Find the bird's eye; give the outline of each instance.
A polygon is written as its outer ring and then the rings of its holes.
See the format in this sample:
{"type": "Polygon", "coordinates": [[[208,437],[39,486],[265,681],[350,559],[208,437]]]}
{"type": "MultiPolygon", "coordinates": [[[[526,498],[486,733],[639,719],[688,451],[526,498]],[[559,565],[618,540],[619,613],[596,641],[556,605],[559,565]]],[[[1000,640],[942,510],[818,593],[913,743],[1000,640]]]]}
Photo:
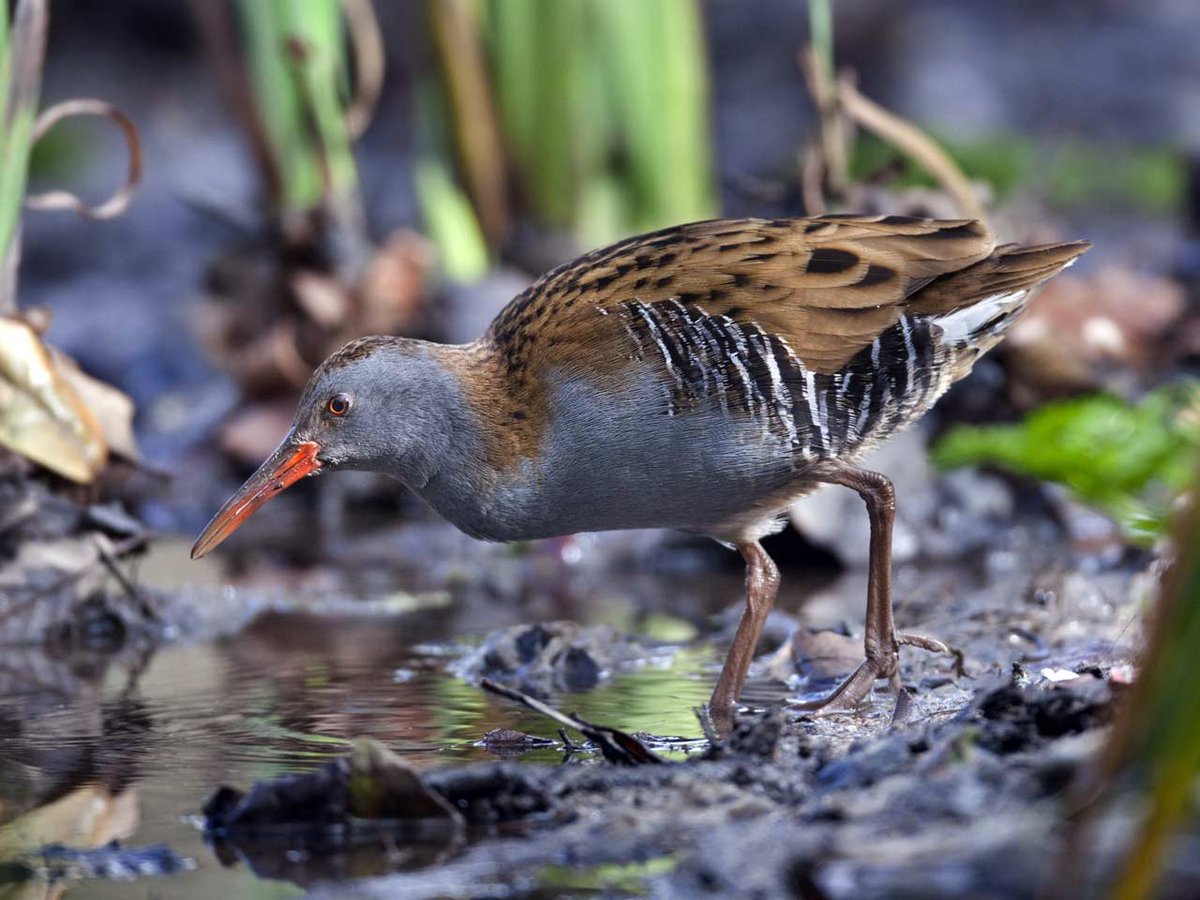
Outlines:
{"type": "Polygon", "coordinates": [[[327,411],[332,415],[338,417],[345,416],[349,411],[351,407],[351,399],[347,394],[339,393],[330,398],[327,405],[327,411]]]}

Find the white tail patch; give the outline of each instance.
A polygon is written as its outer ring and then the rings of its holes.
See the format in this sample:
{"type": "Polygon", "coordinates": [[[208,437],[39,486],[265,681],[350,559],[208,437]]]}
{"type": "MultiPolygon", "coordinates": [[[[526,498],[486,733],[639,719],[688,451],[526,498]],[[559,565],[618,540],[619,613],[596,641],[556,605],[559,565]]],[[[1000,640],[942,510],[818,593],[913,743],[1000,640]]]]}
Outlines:
{"type": "Polygon", "coordinates": [[[1011,316],[1022,307],[1028,294],[1028,288],[1017,291],[989,296],[969,306],[932,319],[942,330],[946,342],[952,345],[972,344],[992,331],[991,325],[999,326],[997,330],[1002,331],[1011,320],[1011,316]]]}

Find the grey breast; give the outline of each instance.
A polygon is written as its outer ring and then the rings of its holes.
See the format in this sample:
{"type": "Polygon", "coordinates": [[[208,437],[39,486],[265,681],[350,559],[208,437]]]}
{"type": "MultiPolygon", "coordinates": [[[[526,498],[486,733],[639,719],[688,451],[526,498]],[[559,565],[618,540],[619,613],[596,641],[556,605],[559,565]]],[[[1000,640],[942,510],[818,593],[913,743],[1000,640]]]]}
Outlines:
{"type": "Polygon", "coordinates": [[[552,414],[539,462],[529,461],[497,489],[489,504],[492,536],[501,539],[530,539],[578,532],[659,527],[713,533],[721,524],[744,515],[797,477],[788,453],[778,440],[765,439],[760,423],[732,417],[713,399],[677,416],[667,414],[660,378],[650,373],[636,377],[620,390],[603,390],[581,377],[560,379],[551,403],[552,414]]]}

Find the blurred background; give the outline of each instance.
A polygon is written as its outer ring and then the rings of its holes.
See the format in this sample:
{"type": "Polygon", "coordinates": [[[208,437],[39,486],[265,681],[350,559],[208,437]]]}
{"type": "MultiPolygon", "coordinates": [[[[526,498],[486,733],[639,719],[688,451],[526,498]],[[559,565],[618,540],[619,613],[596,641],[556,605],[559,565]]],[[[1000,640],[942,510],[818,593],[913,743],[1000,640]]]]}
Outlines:
{"type": "MultiPolygon", "coordinates": [[[[551,685],[592,717],[627,715],[625,726],[689,733],[715,659],[705,639],[728,637],[740,608],[737,561],[717,547],[675,535],[606,535],[508,549],[480,545],[454,533],[396,485],[363,473],[306,481],[262,509],[212,561],[186,562],[189,539],[280,439],[311,368],[348,338],[381,331],[459,343],[478,337],[498,310],[544,270],[628,234],[714,216],[798,216],[843,211],[984,218],[1003,241],[1091,240],[1096,247],[1045,289],[1009,337],[912,432],[893,439],[872,462],[898,484],[897,579],[910,613],[935,617],[939,598],[1012,624],[1013,632],[956,634],[971,657],[1000,669],[1035,645],[1109,667],[1133,660],[1175,508],[1195,472],[1200,420],[1200,5],[1192,1],[760,0],[53,0],[41,66],[35,17],[10,1],[1,61],[0,232],[0,642],[26,653],[0,673],[0,720],[13,726],[8,755],[37,773],[18,812],[100,782],[114,804],[142,777],[151,787],[145,822],[173,822],[216,779],[303,770],[340,741],[373,728],[421,759],[478,755],[471,741],[504,717],[439,661],[532,620],[572,620],[672,647],[669,665],[592,694],[555,668],[551,685]],[[34,141],[36,113],[76,96],[100,98],[129,117],[140,139],[140,174],[132,178],[129,145],[107,106],[57,123],[34,141]],[[218,728],[234,750],[154,744],[166,721],[182,736],[218,728]],[[70,214],[74,204],[96,207],[140,181],[120,216],[99,220],[70,214]],[[214,727],[212,716],[233,697],[248,714],[214,727]],[[52,753],[65,732],[78,755],[52,753]],[[387,615],[383,629],[345,621],[387,615]],[[97,774],[96,745],[114,752],[97,774]],[[203,773],[171,784],[175,770],[203,773]]],[[[868,524],[856,497],[825,491],[794,510],[794,528],[771,541],[789,585],[767,650],[783,652],[783,679],[807,677],[795,617],[860,622],[868,524]]],[[[585,645],[605,674],[624,658],[608,638],[585,645]]],[[[126,808],[114,805],[114,833],[134,834],[126,808]]]]}
{"type": "MultiPolygon", "coordinates": [[[[638,231],[715,215],[798,215],[830,210],[985,214],[1003,240],[1088,239],[1098,247],[1042,301],[1055,338],[1045,342],[1031,322],[1005,375],[988,366],[975,378],[1010,379],[1002,404],[1010,416],[1048,398],[1099,387],[1141,388],[1195,356],[1200,337],[1193,319],[1200,138],[1194,4],[1158,0],[1133,8],[1120,2],[992,4],[843,2],[816,52],[817,68],[856,84],[858,94],[915,126],[965,174],[974,206],[949,191],[933,164],[817,99],[804,67],[811,11],[802,3],[464,3],[380,3],[361,47],[344,36],[335,3],[305,8],[315,87],[303,84],[276,37],[289,29],[287,4],[228,8],[206,3],[54,3],[43,91],[44,106],[81,92],[103,97],[133,117],[145,145],[145,180],[125,215],[101,224],[62,214],[26,215],[19,306],[53,314],[46,339],[134,400],[139,447],[148,465],[187,474],[148,491],[141,513],[155,529],[195,531],[231,482],[273,446],[310,367],[348,336],[387,330],[462,342],[478,335],[498,308],[540,272],[589,248],[638,231]]],[[[65,186],[90,199],[103,198],[123,176],[125,149],[114,128],[95,118],[62,124],[38,143],[31,161],[31,190],[65,186]]],[[[996,398],[977,391],[975,405],[994,412],[996,398]]]]}

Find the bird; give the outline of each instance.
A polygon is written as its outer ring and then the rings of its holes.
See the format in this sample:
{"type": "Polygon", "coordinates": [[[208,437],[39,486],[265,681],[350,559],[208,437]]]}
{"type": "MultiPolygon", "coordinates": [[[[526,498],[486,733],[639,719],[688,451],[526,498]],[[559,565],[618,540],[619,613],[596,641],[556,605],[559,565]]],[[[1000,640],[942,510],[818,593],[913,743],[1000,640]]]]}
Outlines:
{"type": "Polygon", "coordinates": [[[891,593],[891,541],[896,493],[886,476],[857,465],[864,453],[921,416],[1000,339],[1026,306],[1033,291],[1091,247],[1087,240],[1028,246],[998,243],[981,221],[889,215],[835,214],[804,218],[714,219],[667,228],[596,249],[543,275],[510,302],[474,343],[447,345],[399,336],[374,335],[352,340],[317,366],[302,394],[293,424],[276,450],[215,515],[192,548],[193,559],[209,553],[265,502],[302,478],[349,468],[393,475],[463,533],[489,541],[523,541],[605,530],[667,528],[709,537],[740,552],[745,564],[745,608],[707,707],[715,728],[727,732],[781,576],[760,541],[783,528],[789,507],[821,485],[842,485],[865,501],[870,528],[863,662],[829,695],[802,705],[816,713],[851,711],[884,679],[901,704],[900,647],[950,652],[942,641],[895,629],[891,593]]]}

